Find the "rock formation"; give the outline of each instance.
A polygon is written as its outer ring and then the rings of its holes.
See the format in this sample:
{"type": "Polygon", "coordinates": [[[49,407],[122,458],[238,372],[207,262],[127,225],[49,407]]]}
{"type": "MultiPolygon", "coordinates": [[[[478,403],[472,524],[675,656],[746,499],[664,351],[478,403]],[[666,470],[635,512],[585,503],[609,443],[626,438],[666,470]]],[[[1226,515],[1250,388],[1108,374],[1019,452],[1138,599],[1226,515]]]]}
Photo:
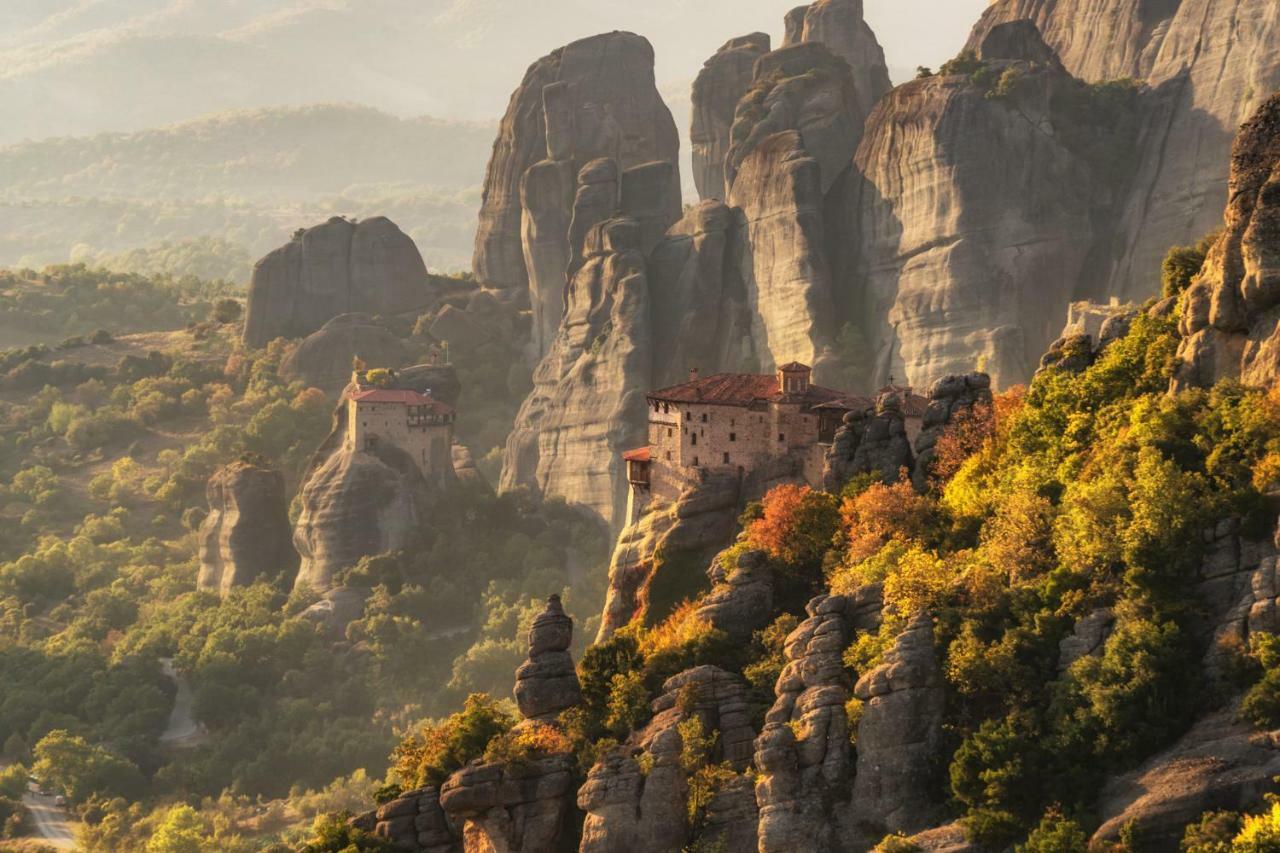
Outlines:
{"type": "Polygon", "coordinates": [[[927,484],[935,454],[936,443],[958,416],[979,406],[985,406],[989,412],[992,405],[991,380],[986,373],[976,372],[962,376],[947,376],[939,379],[930,386],[927,395],[930,401],[922,422],[922,429],[915,442],[915,454],[913,482],[917,489],[923,492],[927,484]]]}
{"type": "Polygon", "coordinates": [[[796,361],[812,366],[816,382],[822,382],[831,367],[831,347],[835,336],[832,282],[824,246],[823,193],[822,180],[826,174],[819,159],[809,155],[814,143],[804,131],[783,130],[749,146],[749,153],[738,162],[730,202],[741,209],[745,221],[741,270],[752,321],[751,334],[761,371],[770,373],[776,365],[796,361]]]}
{"type": "Polygon", "coordinates": [[[1280,376],[1280,341],[1274,309],[1280,305],[1280,95],[1269,100],[1255,117],[1242,128],[1232,155],[1230,194],[1223,233],[1210,251],[1199,276],[1182,298],[1180,331],[1184,339],[1179,348],[1179,368],[1175,383],[1178,387],[1208,386],[1223,378],[1237,378],[1249,385],[1268,385],[1280,376]]]}
{"type": "Polygon", "coordinates": [[[764,33],[754,33],[728,41],[707,61],[695,80],[692,92],[693,115],[691,133],[694,181],[702,200],[725,200],[728,196],[724,170],[736,106],[751,86],[756,61],[771,50],[770,37],[764,33]]]}
{"type": "Polygon", "coordinates": [[[934,650],[932,621],[926,613],[912,619],[880,666],[861,676],[855,688],[855,696],[866,704],[858,727],[858,756],[852,803],[857,820],[894,832],[919,830],[930,825],[941,805],[934,800],[934,781],[942,768],[941,742],[945,692],[941,669],[934,650]]]}
{"type": "Polygon", "coordinates": [[[1234,718],[1232,710],[1223,710],[1203,718],[1174,745],[1145,762],[1139,769],[1110,781],[1100,794],[1099,813],[1102,823],[1092,842],[1117,841],[1127,825],[1141,841],[1141,850],[1176,850],[1187,825],[1198,820],[1205,812],[1215,810],[1241,810],[1254,808],[1280,771],[1280,731],[1260,732],[1234,718]]]}
{"type": "Polygon", "coordinates": [[[415,853],[462,853],[461,833],[440,806],[440,790],[433,785],[406,792],[373,811],[350,819],[351,824],[392,844],[395,849],[411,851],[415,853]]]}
{"type": "Polygon", "coordinates": [[[615,161],[624,169],[655,161],[669,162],[669,185],[663,189],[667,225],[679,218],[678,134],[674,123],[654,84],[653,51],[647,40],[631,33],[615,32],[576,41],[533,63],[514,93],[500,127],[486,177],[473,266],[477,279],[486,286],[521,291],[528,287],[535,316],[535,340],[538,356],[548,351],[559,322],[569,260],[574,244],[567,237],[581,168],[600,157],[615,161]]]}
{"type": "Polygon", "coordinates": [[[921,387],[944,375],[966,373],[981,362],[998,387],[1026,381],[1037,358],[1057,333],[1057,324],[1087,278],[1098,196],[1093,165],[1058,129],[1076,130],[1083,117],[1064,114],[1057,95],[1079,85],[1063,72],[1024,57],[1039,55],[1044,44],[995,32],[979,52],[982,74],[961,73],[918,79],[895,89],[874,109],[855,160],[856,174],[847,188],[843,237],[853,247],[838,254],[838,306],[844,316],[862,315],[875,352],[875,386],[894,376],[921,387]],[[1024,55],[1007,54],[1015,45],[1024,55]],[[1014,81],[1002,89],[998,80],[1014,81]]]}
{"type": "Polygon", "coordinates": [[[732,565],[727,565],[733,552],[722,552],[712,562],[707,574],[713,588],[700,601],[696,615],[714,629],[722,631],[733,640],[743,642],[749,641],[756,630],[763,628],[773,617],[773,580],[766,553],[759,551],[749,551],[736,557],[732,565]]]}
{"type": "Polygon", "coordinates": [[[1090,82],[1132,77],[1151,86],[1143,105],[1141,143],[1120,219],[1117,259],[1103,293],[1139,300],[1155,293],[1160,259],[1170,245],[1192,243],[1218,226],[1218,211],[1227,198],[1227,157],[1235,131],[1280,84],[1280,10],[1269,0],[999,0],[988,9],[969,40],[974,49],[994,26],[1024,17],[1034,21],[1071,73],[1090,82]]]}
{"type": "Polygon", "coordinates": [[[766,716],[764,729],[755,744],[755,762],[759,775],[755,792],[761,815],[758,830],[760,852],[835,849],[836,832],[832,811],[833,803],[848,800],[850,775],[849,724],[845,709],[851,687],[840,658],[852,635],[845,616],[850,602],[843,596],[818,596],[806,606],[807,617],[786,640],[787,663],[776,684],[776,700],[766,716]]]}
{"type": "Polygon", "coordinates": [[[355,223],[336,216],[322,225],[298,231],[289,243],[265,256],[255,266],[249,291],[244,331],[244,343],[258,348],[276,337],[297,338],[309,335],[342,314],[394,315],[425,307],[437,296],[439,285],[427,271],[414,242],[389,220],[380,216],[355,223]]]}
{"type": "Polygon", "coordinates": [[[884,53],[873,32],[865,20],[863,0],[819,0],[810,6],[793,9],[786,17],[786,33],[784,46],[805,43],[820,43],[849,65],[857,98],[859,116],[864,119],[878,100],[892,88],[885,61],[884,53]]]}
{"type": "Polygon", "coordinates": [[[529,651],[528,660],[517,669],[514,694],[521,715],[528,720],[553,720],[560,712],[578,704],[581,698],[580,687],[572,659],[568,650],[572,641],[573,621],[565,614],[558,594],[548,598],[546,610],[534,620],[528,635],[529,651]]]}
{"type": "Polygon", "coordinates": [[[782,48],[757,59],[751,87],[737,105],[725,168],[726,185],[733,198],[738,173],[749,155],[776,134],[794,130],[803,140],[802,147],[816,162],[821,190],[824,194],[848,167],[850,156],[858,145],[867,111],[860,109],[850,70],[847,64],[820,43],[805,43],[782,48]]]}
{"type": "Polygon", "coordinates": [[[895,393],[885,393],[878,397],[873,408],[855,409],[846,414],[826,456],[824,466],[824,485],[829,492],[838,493],[845,483],[857,475],[875,473],[887,482],[896,482],[902,470],[912,471],[914,460],[900,398],[895,393]]]}
{"type": "Polygon", "coordinates": [[[259,579],[279,575],[292,576],[298,567],[299,557],[292,544],[284,479],[281,472],[248,460],[242,460],[220,468],[208,481],[207,494],[210,511],[199,529],[200,565],[197,587],[227,595],[233,587],[249,585],[259,579]]]}
{"type": "Polygon", "coordinates": [[[328,321],[318,330],[309,335],[280,364],[281,377],[291,380],[298,380],[334,396],[350,382],[353,359],[358,358],[370,365],[398,369],[410,359],[410,351],[405,341],[391,332],[386,325],[365,314],[342,314],[328,321]]]}
{"type": "Polygon", "coordinates": [[[513,853],[554,853],[562,844],[573,800],[573,756],[556,754],[517,763],[474,763],[453,774],[440,788],[440,805],[449,821],[462,827],[463,849],[470,851],[509,851],[513,853]]]}
{"type": "MultiPolygon", "coordinates": [[[[699,666],[669,678],[652,704],[654,717],[641,731],[633,733],[627,743],[607,751],[591,770],[578,795],[578,807],[586,813],[580,853],[626,853],[637,850],[678,853],[687,845],[686,815],[688,786],[680,758],[684,744],[678,726],[696,715],[704,733],[719,732],[718,748],[710,760],[742,769],[750,762],[753,735],[748,718],[748,687],[740,677],[713,666],[699,666]],[[649,770],[641,771],[641,756],[649,770]]],[[[754,802],[730,795],[719,801],[720,821],[724,821],[731,809],[746,816],[754,826],[754,802]]]]}

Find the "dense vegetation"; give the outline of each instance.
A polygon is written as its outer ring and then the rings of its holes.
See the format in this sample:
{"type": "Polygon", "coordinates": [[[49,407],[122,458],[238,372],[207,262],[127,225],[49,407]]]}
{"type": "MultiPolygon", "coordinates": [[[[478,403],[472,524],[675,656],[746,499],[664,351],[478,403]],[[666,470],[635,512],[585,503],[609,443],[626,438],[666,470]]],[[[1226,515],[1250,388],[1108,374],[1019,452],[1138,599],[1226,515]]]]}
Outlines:
{"type": "MultiPolygon", "coordinates": [[[[280,376],[279,366],[295,344],[278,341],[259,351],[238,344],[238,303],[184,303],[167,281],[74,269],[45,272],[56,281],[115,282],[145,334],[105,332],[58,345],[0,352],[0,683],[0,740],[4,758],[29,768],[82,812],[91,849],[136,851],[152,837],[195,833],[224,850],[257,849],[247,838],[291,837],[314,816],[366,802],[388,767],[397,735],[461,705],[473,690],[509,696],[515,667],[526,654],[524,631],[548,592],[560,592],[578,616],[584,641],[601,606],[603,576],[584,581],[578,567],[602,565],[608,550],[602,532],[563,505],[537,503],[521,492],[498,497],[484,488],[460,489],[436,507],[433,524],[412,550],[363,560],[343,580],[370,591],[368,607],[340,638],[300,615],[312,598],[290,595],[291,577],[277,577],[220,598],[196,589],[196,531],[205,514],[205,483],[217,467],[247,455],[283,470],[290,494],[296,490],[307,462],[331,428],[335,399],[280,376]],[[183,750],[162,743],[177,685],[161,669],[168,658],[193,691],[193,713],[203,733],[183,750]],[[177,333],[152,331],[189,320],[192,324],[177,333]]],[[[100,290],[67,286],[67,304],[94,305],[100,290]]],[[[482,364],[459,372],[483,382],[482,364]]],[[[101,321],[120,316],[105,309],[92,314],[101,321]]],[[[507,387],[505,367],[491,381],[507,387]]],[[[20,810],[0,811],[0,825],[20,810]]]]}

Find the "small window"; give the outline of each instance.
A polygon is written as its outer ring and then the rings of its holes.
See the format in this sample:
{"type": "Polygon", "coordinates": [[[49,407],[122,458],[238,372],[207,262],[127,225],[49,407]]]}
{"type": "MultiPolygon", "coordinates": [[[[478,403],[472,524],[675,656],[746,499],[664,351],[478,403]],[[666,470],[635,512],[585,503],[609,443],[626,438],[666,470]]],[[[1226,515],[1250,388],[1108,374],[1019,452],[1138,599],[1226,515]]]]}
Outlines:
{"type": "Polygon", "coordinates": [[[666,460],[669,461],[672,459],[672,452],[670,451],[666,451],[665,456],[666,460]]]}
{"type": "Polygon", "coordinates": [[[708,414],[704,412],[701,416],[701,420],[704,424],[708,422],[708,414]]]}
{"type": "Polygon", "coordinates": [[[698,437],[697,433],[693,433],[691,437],[691,444],[696,447],[698,437]]]}
{"type": "Polygon", "coordinates": [[[699,467],[699,457],[695,456],[692,461],[692,467],[699,467]]]}
{"type": "Polygon", "coordinates": [[[662,405],[662,409],[664,413],[669,413],[670,409],[669,404],[665,403],[663,404],[662,405]]]}
{"type": "Polygon", "coordinates": [[[732,431],[729,435],[729,441],[732,442],[736,442],[736,433],[732,431]]]}
{"type": "Polygon", "coordinates": [[[692,419],[692,412],[690,411],[686,411],[685,416],[685,420],[687,421],[691,421],[692,419]]]}
{"type": "Polygon", "coordinates": [[[785,442],[785,434],[781,433],[779,433],[778,437],[778,441],[781,442],[785,442]]]}
{"type": "Polygon", "coordinates": [[[730,454],[726,451],[723,455],[723,464],[730,464],[730,454]]]}
{"type": "Polygon", "coordinates": [[[673,437],[673,428],[668,427],[667,430],[667,436],[668,438],[673,437]]]}

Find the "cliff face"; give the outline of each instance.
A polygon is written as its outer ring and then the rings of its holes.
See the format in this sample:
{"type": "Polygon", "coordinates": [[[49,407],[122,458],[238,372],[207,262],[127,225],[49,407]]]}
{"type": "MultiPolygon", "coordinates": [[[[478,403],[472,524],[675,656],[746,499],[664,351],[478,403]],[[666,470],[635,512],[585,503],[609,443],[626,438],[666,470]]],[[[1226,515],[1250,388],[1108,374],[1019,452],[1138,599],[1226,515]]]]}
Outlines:
{"type": "Polygon", "coordinates": [[[645,390],[652,387],[652,340],[649,321],[649,289],[641,247],[641,224],[632,218],[617,218],[596,225],[586,237],[586,261],[569,285],[565,317],[554,343],[534,373],[534,390],[521,408],[504,454],[502,489],[531,484],[545,497],[560,497],[585,507],[607,524],[620,526],[626,507],[625,479],[620,472],[620,453],[645,440],[645,390]]]}
{"type": "Polygon", "coordinates": [[[425,307],[436,296],[437,288],[412,240],[387,218],[377,217],[355,223],[336,217],[321,225],[299,231],[289,243],[264,257],[256,264],[249,291],[243,340],[250,346],[262,346],[276,337],[306,337],[340,314],[355,313],[391,315],[425,307]]]}
{"type": "Polygon", "coordinates": [[[820,43],[846,62],[851,70],[860,116],[863,120],[878,100],[892,88],[883,51],[874,33],[865,21],[863,0],[819,0],[810,6],[793,9],[787,16],[784,47],[804,43],[820,43]]]}
{"type": "Polygon", "coordinates": [[[1280,95],[1270,99],[1242,129],[1234,147],[1231,166],[1230,201],[1225,211],[1223,233],[1211,250],[1198,277],[1183,296],[1180,330],[1184,338],[1179,349],[1179,372],[1175,384],[1180,387],[1207,386],[1222,378],[1238,378],[1252,385],[1268,385],[1280,377],[1280,332],[1276,310],[1280,305],[1280,95]]]}
{"type": "Polygon", "coordinates": [[[1056,108],[1056,97],[1077,84],[1055,67],[1001,54],[995,46],[1019,45],[1021,51],[1037,54],[1038,39],[996,36],[980,74],[966,72],[917,80],[895,89],[872,113],[845,196],[839,293],[843,316],[861,317],[875,352],[874,385],[894,378],[920,387],[946,374],[966,373],[982,362],[999,387],[1027,380],[1039,354],[1055,337],[1062,316],[1088,270],[1098,192],[1091,165],[1068,145],[1059,128],[1081,120],[1056,108]],[[1000,88],[1006,74],[1014,85],[1000,88]]]}
{"type": "Polygon", "coordinates": [[[988,9],[969,43],[975,46],[992,25],[1024,16],[1035,20],[1070,72],[1090,82],[1129,76],[1145,81],[1152,88],[1144,100],[1141,145],[1118,229],[1120,237],[1104,293],[1128,299],[1150,297],[1158,287],[1155,271],[1169,245],[1192,243],[1217,226],[1219,210],[1226,198],[1228,156],[1235,131],[1280,84],[1280,7],[1269,0],[1002,0],[988,9]]]}
{"type": "Polygon", "coordinates": [[[218,592],[225,596],[236,586],[246,586],[261,578],[277,574],[291,575],[297,570],[299,559],[291,541],[287,501],[283,476],[279,471],[243,461],[228,465],[218,470],[208,482],[207,494],[210,511],[199,530],[200,558],[198,588],[218,592]]]}
{"type": "Polygon", "coordinates": [[[751,85],[755,64],[758,58],[771,50],[770,37],[764,33],[754,33],[728,41],[707,61],[695,80],[692,92],[693,116],[690,136],[691,140],[695,184],[702,200],[727,199],[724,168],[735,111],[739,101],[751,85]]]}
{"type": "MultiPolygon", "coordinates": [[[[627,168],[653,161],[678,162],[679,139],[675,125],[654,84],[653,49],[645,38],[629,33],[613,32],[574,42],[533,63],[515,92],[500,126],[486,177],[476,241],[474,273],[485,286],[522,291],[528,287],[535,314],[535,340],[539,356],[547,351],[560,320],[571,244],[567,237],[579,171],[590,161],[607,157],[627,168]]],[[[672,165],[667,225],[680,217],[679,177],[672,165]]]]}
{"type": "Polygon", "coordinates": [[[400,368],[409,358],[409,347],[383,324],[366,314],[342,314],[327,322],[318,330],[309,335],[281,363],[281,376],[302,381],[309,386],[319,388],[330,394],[335,394],[345,387],[351,376],[353,359],[358,357],[370,366],[400,368]]]}

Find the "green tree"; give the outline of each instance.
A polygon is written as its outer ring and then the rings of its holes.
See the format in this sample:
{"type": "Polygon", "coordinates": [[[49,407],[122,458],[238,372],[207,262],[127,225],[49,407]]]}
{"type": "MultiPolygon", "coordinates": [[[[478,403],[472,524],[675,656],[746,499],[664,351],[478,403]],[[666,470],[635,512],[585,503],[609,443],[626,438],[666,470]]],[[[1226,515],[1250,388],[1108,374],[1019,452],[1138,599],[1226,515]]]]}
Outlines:
{"type": "Polygon", "coordinates": [[[116,795],[135,796],[143,789],[143,779],[137,767],[128,761],[63,729],[58,729],[51,732],[39,741],[34,750],[35,763],[31,772],[75,802],[83,802],[93,795],[112,796],[116,795]]]}
{"type": "Polygon", "coordinates": [[[146,845],[146,853],[202,853],[206,848],[204,823],[197,811],[186,804],[180,804],[171,808],[164,816],[146,845]]]}

